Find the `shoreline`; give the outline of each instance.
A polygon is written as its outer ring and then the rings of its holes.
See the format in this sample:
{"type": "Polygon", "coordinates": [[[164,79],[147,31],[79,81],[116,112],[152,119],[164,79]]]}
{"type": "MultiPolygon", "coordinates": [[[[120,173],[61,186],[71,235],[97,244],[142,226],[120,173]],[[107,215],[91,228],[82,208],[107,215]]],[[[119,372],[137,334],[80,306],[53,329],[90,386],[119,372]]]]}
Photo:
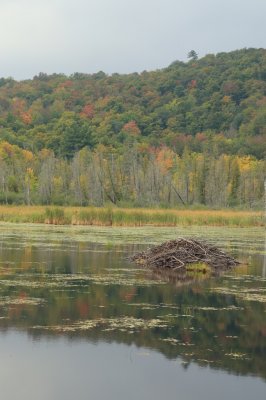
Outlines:
{"type": "Polygon", "coordinates": [[[135,208],[85,207],[26,206],[0,206],[0,222],[19,223],[31,223],[55,225],[106,226],[124,226],[129,227],[152,226],[158,227],[193,226],[201,226],[246,227],[260,227],[265,226],[265,219],[263,211],[243,211],[228,209],[218,210],[198,209],[200,210],[182,209],[157,209],[135,208]]]}

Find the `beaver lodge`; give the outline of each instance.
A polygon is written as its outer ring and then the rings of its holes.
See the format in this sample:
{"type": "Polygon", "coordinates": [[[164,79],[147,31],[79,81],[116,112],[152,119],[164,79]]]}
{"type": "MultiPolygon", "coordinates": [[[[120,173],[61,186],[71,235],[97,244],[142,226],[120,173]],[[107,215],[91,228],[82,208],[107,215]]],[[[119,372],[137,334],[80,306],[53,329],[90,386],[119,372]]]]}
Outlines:
{"type": "Polygon", "coordinates": [[[239,262],[216,247],[206,243],[190,239],[179,238],[175,240],[171,240],[142,252],[136,254],[131,257],[130,260],[145,267],[154,268],[162,270],[168,270],[177,271],[181,273],[189,271],[218,273],[236,266],[239,262]]]}

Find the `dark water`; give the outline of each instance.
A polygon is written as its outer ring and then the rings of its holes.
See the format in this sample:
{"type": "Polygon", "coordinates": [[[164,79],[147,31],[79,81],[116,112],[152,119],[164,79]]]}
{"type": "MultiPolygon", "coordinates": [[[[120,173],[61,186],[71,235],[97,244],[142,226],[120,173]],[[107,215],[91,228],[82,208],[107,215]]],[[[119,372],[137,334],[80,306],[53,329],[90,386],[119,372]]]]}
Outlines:
{"type": "Polygon", "coordinates": [[[192,399],[265,399],[266,391],[266,277],[264,230],[210,229],[192,229],[188,230],[162,229],[80,229],[0,225],[0,376],[1,398],[6,400],[57,399],[159,399],[165,398],[192,399]],[[181,284],[174,276],[164,276],[140,269],[126,260],[127,256],[153,243],[178,236],[203,237],[219,245],[246,263],[230,273],[218,278],[195,275],[189,276],[187,282],[181,284]]]}

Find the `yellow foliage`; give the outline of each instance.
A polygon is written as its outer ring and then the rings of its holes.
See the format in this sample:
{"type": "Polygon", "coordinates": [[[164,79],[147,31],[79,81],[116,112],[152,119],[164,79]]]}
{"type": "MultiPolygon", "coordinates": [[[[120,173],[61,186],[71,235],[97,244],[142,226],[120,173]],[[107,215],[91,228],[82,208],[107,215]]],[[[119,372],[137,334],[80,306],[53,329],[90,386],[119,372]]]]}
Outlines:
{"type": "Polygon", "coordinates": [[[15,152],[19,150],[20,149],[16,146],[9,143],[5,141],[4,141],[0,143],[0,157],[1,159],[5,159],[10,158],[10,159],[14,156],[15,152]]]}
{"type": "Polygon", "coordinates": [[[54,177],[53,180],[53,184],[56,190],[58,190],[62,189],[63,185],[63,182],[62,177],[58,176],[60,177],[54,177]]]}
{"type": "Polygon", "coordinates": [[[222,100],[224,104],[226,104],[230,103],[231,99],[231,96],[225,95],[227,96],[224,96],[222,100]]]}
{"type": "Polygon", "coordinates": [[[26,169],[25,178],[25,183],[30,187],[34,187],[34,185],[35,185],[37,181],[37,177],[34,174],[34,172],[32,168],[28,168],[26,169]]]}
{"type": "Polygon", "coordinates": [[[195,182],[194,181],[196,178],[195,174],[193,172],[189,172],[189,191],[192,192],[194,187],[195,182]]]}
{"type": "Polygon", "coordinates": [[[34,172],[32,168],[27,168],[26,170],[26,174],[31,178],[32,177],[34,177],[34,172]]]}
{"type": "Polygon", "coordinates": [[[254,162],[254,161],[251,156],[247,156],[245,157],[238,157],[237,159],[240,171],[240,172],[244,172],[249,171],[252,169],[254,162]]]}
{"type": "Polygon", "coordinates": [[[227,192],[228,196],[231,194],[232,190],[232,183],[230,182],[227,186],[227,192]]]}
{"type": "Polygon", "coordinates": [[[34,157],[32,152],[27,150],[22,150],[22,154],[26,162],[31,162],[34,158],[34,157]]]}
{"type": "Polygon", "coordinates": [[[100,98],[95,104],[95,107],[101,109],[107,106],[111,99],[109,96],[105,96],[104,98],[100,98]]]}
{"type": "Polygon", "coordinates": [[[53,151],[45,148],[41,150],[40,150],[39,154],[39,158],[43,160],[44,160],[53,155],[53,151]]]}
{"type": "Polygon", "coordinates": [[[82,188],[85,188],[86,187],[87,179],[85,175],[81,175],[80,178],[80,184],[82,188]]]}

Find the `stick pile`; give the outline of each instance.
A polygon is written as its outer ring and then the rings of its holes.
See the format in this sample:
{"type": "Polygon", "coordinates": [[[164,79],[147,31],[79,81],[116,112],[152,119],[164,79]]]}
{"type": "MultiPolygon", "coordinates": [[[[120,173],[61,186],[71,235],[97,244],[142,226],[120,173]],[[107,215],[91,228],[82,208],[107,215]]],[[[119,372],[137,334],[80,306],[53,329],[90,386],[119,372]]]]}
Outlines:
{"type": "Polygon", "coordinates": [[[216,247],[197,240],[180,238],[179,239],[168,241],[160,245],[150,248],[146,251],[138,253],[132,256],[130,260],[147,267],[165,269],[177,270],[180,272],[186,271],[186,268],[189,264],[202,263],[208,264],[214,271],[226,270],[236,266],[239,262],[216,247]]]}

